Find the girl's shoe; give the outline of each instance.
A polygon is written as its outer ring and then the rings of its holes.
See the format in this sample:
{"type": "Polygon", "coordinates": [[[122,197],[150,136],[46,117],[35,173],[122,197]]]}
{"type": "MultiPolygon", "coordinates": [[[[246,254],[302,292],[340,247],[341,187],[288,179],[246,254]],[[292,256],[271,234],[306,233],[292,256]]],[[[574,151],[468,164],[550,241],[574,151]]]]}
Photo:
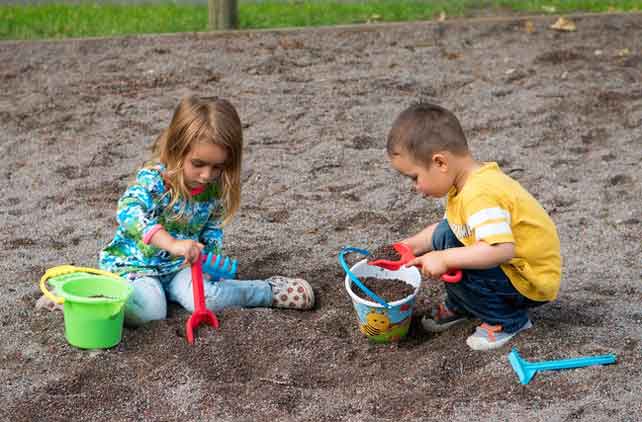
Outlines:
{"type": "Polygon", "coordinates": [[[279,276],[273,276],[266,280],[272,287],[273,298],[272,307],[296,309],[310,309],[314,307],[315,299],[313,290],[311,286],[306,280],[298,278],[291,278],[279,276]]]}
{"type": "Polygon", "coordinates": [[[471,349],[476,350],[490,350],[498,348],[504,345],[518,333],[532,327],[532,322],[528,319],[525,324],[514,333],[508,333],[504,332],[501,325],[491,325],[484,323],[477,327],[475,333],[468,337],[466,342],[471,349]]]}
{"type": "Polygon", "coordinates": [[[436,310],[431,313],[431,317],[425,316],[422,319],[422,325],[426,331],[433,332],[442,332],[457,324],[467,320],[468,319],[448,309],[444,303],[441,303],[436,310]]]}

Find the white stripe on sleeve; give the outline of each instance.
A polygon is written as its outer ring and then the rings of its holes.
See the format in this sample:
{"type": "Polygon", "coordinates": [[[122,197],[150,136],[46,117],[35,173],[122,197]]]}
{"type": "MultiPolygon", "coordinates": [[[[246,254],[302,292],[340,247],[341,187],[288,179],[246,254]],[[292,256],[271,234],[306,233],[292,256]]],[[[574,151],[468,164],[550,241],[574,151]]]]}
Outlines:
{"type": "Polygon", "coordinates": [[[482,240],[488,237],[498,235],[512,235],[512,231],[508,223],[503,222],[501,223],[497,223],[484,225],[475,230],[475,234],[476,240],[482,240]]]}
{"type": "Polygon", "coordinates": [[[492,220],[505,220],[510,223],[510,213],[502,208],[496,207],[494,208],[489,208],[483,209],[470,216],[467,221],[467,225],[473,229],[487,221],[492,220]]]}

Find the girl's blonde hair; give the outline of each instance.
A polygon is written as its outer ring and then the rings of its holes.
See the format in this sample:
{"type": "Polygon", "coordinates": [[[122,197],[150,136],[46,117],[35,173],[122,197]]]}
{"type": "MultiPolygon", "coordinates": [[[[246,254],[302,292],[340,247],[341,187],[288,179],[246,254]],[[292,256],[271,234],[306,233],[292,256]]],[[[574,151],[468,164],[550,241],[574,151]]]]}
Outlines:
{"type": "Polygon", "coordinates": [[[240,207],[241,184],[240,180],[243,142],[241,121],[236,110],[231,103],[224,99],[189,96],[182,99],[175,110],[169,127],[162,132],[154,144],[151,166],[159,162],[165,165],[166,171],[163,175],[170,197],[169,209],[181,198],[191,198],[190,191],[184,180],[183,171],[186,156],[194,145],[199,142],[206,142],[223,147],[228,153],[220,179],[221,197],[224,213],[222,225],[227,224],[240,207]]]}

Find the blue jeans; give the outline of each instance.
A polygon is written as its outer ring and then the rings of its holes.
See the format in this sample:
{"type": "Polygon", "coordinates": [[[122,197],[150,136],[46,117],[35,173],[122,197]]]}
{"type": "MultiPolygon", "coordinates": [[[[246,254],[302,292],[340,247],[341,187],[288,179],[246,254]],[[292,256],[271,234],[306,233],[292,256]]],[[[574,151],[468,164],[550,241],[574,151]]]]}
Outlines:
{"type": "MultiPolygon", "coordinates": [[[[534,301],[524,296],[516,290],[500,266],[482,270],[464,270],[462,280],[458,283],[444,283],[447,294],[445,304],[452,311],[463,316],[477,318],[486,323],[493,325],[501,324],[505,333],[513,333],[520,329],[528,320],[528,308],[539,306],[547,302],[534,301]]],[[[456,237],[450,228],[445,218],[436,227],[432,237],[433,250],[444,250],[450,248],[465,246],[456,237]]]]}
{"type": "MultiPolygon", "coordinates": [[[[176,302],[190,312],[194,312],[194,302],[190,267],[173,274],[158,277],[129,275],[134,290],[125,307],[125,321],[128,326],[138,326],[153,320],[165,319],[167,315],[167,301],[176,302]]],[[[272,305],[272,289],[269,283],[263,280],[223,280],[212,282],[204,279],[204,293],[206,307],[213,311],[231,307],[267,307],[272,305]]]]}

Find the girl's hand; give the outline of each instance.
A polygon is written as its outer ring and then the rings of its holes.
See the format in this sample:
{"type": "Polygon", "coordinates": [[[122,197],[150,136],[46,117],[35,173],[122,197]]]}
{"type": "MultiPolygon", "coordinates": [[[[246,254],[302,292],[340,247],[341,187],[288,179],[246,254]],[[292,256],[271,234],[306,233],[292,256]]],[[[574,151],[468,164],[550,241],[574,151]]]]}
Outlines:
{"type": "Polygon", "coordinates": [[[183,266],[187,266],[193,264],[199,258],[204,247],[202,243],[192,240],[174,240],[168,250],[172,255],[177,256],[183,256],[185,259],[183,266]]]}
{"type": "Polygon", "coordinates": [[[434,251],[425,254],[412,260],[406,264],[407,267],[412,266],[419,266],[423,276],[430,278],[439,279],[442,275],[448,271],[448,267],[445,261],[443,251],[434,251]]]}

